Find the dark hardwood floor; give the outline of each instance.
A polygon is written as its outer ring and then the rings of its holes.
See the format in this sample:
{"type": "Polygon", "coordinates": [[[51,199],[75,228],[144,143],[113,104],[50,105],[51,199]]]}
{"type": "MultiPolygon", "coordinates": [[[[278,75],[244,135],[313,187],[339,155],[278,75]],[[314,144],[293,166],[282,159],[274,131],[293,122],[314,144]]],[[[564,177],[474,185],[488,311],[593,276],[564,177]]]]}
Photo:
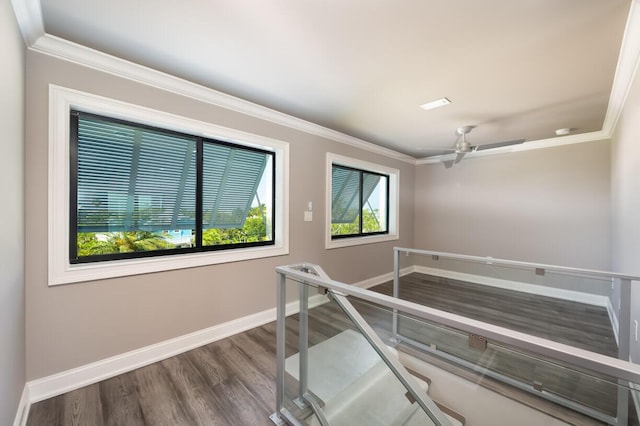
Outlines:
{"type": "MultiPolygon", "coordinates": [[[[275,410],[275,323],[271,323],[130,372],[32,405],[27,422],[29,426],[58,425],[271,425],[269,415],[275,410]]],[[[561,336],[555,339],[575,339],[576,344],[586,345],[594,340],[594,335],[607,337],[606,326],[598,323],[603,315],[586,306],[555,306],[555,300],[537,300],[530,295],[518,303],[507,302],[505,290],[468,288],[465,283],[447,283],[448,294],[433,280],[424,276],[413,275],[403,278],[401,297],[466,315],[477,315],[479,319],[503,325],[514,325],[509,322],[515,317],[516,327],[525,327],[540,334],[558,332],[561,336]],[[572,326],[586,334],[581,338],[570,331],[572,326]],[[565,322],[555,316],[565,314],[574,318],[565,322]],[[553,327],[542,326],[545,318],[553,321],[553,327]],[[504,312],[506,320],[499,315],[502,308],[504,312]],[[536,307],[527,307],[527,300],[536,307]],[[550,307],[549,313],[539,312],[550,307]],[[595,333],[589,337],[589,330],[595,333]]],[[[313,308],[310,313],[310,346],[353,326],[343,313],[332,303],[313,308]]],[[[358,308],[382,336],[389,335],[390,317],[388,312],[367,304],[358,304],[358,308]]],[[[429,338],[436,339],[439,347],[460,354],[466,348],[466,340],[433,332],[429,338]]],[[[297,352],[297,315],[287,318],[287,357],[297,352]]],[[[406,319],[406,330],[415,337],[425,338],[424,329],[406,319]]],[[[383,293],[390,292],[390,283],[373,288],[383,293]]],[[[288,382],[287,393],[295,393],[295,383],[288,382]]],[[[503,368],[522,369],[508,360],[503,368]]],[[[602,345],[603,352],[616,350],[610,345],[602,345]]],[[[513,294],[517,299],[523,295],[513,294]]]]}
{"type": "MultiPolygon", "coordinates": [[[[617,347],[611,324],[606,308],[548,297],[481,285],[445,278],[414,273],[401,278],[399,298],[456,314],[578,347],[610,356],[617,357],[617,347]]],[[[391,281],[370,289],[391,296],[393,286],[391,281]]]]}
{"type": "Polygon", "coordinates": [[[27,424],[32,426],[55,425],[170,425],[272,425],[268,417],[275,410],[275,323],[266,325],[115,377],[32,405],[27,424]]]}
{"type": "MultiPolygon", "coordinates": [[[[449,312],[611,356],[617,357],[617,347],[606,308],[569,301],[479,285],[444,278],[415,273],[402,277],[399,294],[400,298],[449,312]]],[[[617,392],[616,379],[592,373],[552,360],[547,361],[507,346],[490,342],[486,350],[470,349],[467,335],[456,330],[404,316],[399,321],[399,333],[428,347],[436,347],[439,353],[450,355],[533,387],[535,383],[547,392],[572,400],[611,416],[616,416],[617,392]]],[[[388,310],[365,303],[355,305],[381,335],[391,336],[391,314],[388,310]]],[[[392,295],[392,281],[371,289],[384,294],[392,295]]],[[[487,381],[484,376],[479,381],[487,381]]]]}

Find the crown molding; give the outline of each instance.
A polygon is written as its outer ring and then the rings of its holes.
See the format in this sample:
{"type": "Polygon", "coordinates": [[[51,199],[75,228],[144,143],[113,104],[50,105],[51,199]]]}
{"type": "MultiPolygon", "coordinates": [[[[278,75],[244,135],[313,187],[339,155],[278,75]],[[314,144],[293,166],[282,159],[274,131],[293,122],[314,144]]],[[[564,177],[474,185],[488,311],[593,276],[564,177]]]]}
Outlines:
{"type": "MultiPolygon", "coordinates": [[[[546,148],[611,139],[615,131],[617,123],[625,104],[630,89],[640,65],[640,0],[634,0],[631,4],[625,28],[607,109],[602,130],[594,132],[527,142],[523,144],[469,153],[464,158],[471,158],[546,148]]],[[[424,157],[416,160],[417,165],[438,163],[455,160],[457,154],[446,154],[437,156],[424,157]]]]}
{"type": "MultiPolygon", "coordinates": [[[[599,131],[546,139],[531,141],[518,145],[509,146],[482,151],[470,152],[465,155],[465,159],[475,158],[495,155],[515,152],[519,152],[547,148],[604,140],[611,138],[611,133],[602,130],[599,131]]],[[[456,158],[456,153],[421,158],[416,160],[416,165],[433,164],[449,161],[454,161],[456,158]]]]}
{"type": "MultiPolygon", "coordinates": [[[[411,164],[430,164],[454,159],[455,155],[451,154],[421,158],[419,159],[319,125],[212,89],[72,42],[47,34],[44,27],[40,0],[11,0],[22,35],[28,47],[32,50],[104,72],[151,86],[277,124],[411,164]]],[[[545,148],[612,138],[614,132],[640,62],[640,0],[633,0],[630,7],[607,110],[601,131],[528,142],[521,145],[471,153],[467,154],[468,158],[545,148]]]]}
{"type": "Polygon", "coordinates": [[[415,158],[375,144],[263,106],[218,91],[163,72],[128,61],[55,36],[44,33],[33,43],[29,46],[30,50],[68,61],[103,72],[151,86],[163,90],[238,112],[253,117],[358,148],[377,154],[415,165],[415,158]]]}
{"type": "Polygon", "coordinates": [[[39,38],[45,34],[44,24],[43,20],[40,0],[11,0],[15,15],[24,40],[27,46],[32,46],[39,38]]]}
{"type": "Polygon", "coordinates": [[[621,114],[634,78],[637,74],[638,67],[640,62],[640,1],[634,0],[631,4],[621,46],[607,111],[603,126],[603,131],[612,136],[615,130],[619,118],[621,114]]]}

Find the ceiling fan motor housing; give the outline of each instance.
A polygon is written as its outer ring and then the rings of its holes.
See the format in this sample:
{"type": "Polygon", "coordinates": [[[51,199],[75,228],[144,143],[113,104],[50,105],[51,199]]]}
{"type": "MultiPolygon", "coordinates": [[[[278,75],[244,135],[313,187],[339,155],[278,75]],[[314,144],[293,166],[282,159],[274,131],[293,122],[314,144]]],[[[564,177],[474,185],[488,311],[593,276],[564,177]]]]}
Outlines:
{"type": "Polygon", "coordinates": [[[463,136],[471,132],[472,129],[476,127],[471,125],[465,125],[467,126],[462,126],[457,128],[456,131],[458,134],[463,136]]]}
{"type": "Polygon", "coordinates": [[[462,126],[456,129],[457,133],[462,136],[462,140],[458,141],[455,148],[455,153],[465,153],[472,152],[473,148],[470,143],[466,141],[466,136],[475,126],[468,125],[466,126],[462,126]]]}
{"type": "Polygon", "coordinates": [[[472,151],[472,147],[470,143],[463,139],[463,140],[456,145],[455,153],[465,153],[470,152],[472,151]]]}

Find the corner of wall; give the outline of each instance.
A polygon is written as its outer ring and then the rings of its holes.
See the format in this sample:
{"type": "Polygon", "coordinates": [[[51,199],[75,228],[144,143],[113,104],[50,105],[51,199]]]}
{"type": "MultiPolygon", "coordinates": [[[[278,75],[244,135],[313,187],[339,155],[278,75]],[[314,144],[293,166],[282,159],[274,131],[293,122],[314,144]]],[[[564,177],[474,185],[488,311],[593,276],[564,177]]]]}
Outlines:
{"type": "Polygon", "coordinates": [[[25,47],[11,2],[0,2],[0,38],[3,44],[3,59],[0,65],[0,92],[4,95],[0,101],[0,126],[3,130],[3,142],[0,146],[0,181],[5,182],[2,192],[3,200],[3,207],[0,211],[0,220],[3,224],[3,238],[4,244],[0,245],[0,288],[2,292],[0,296],[0,345],[2,353],[0,362],[0,424],[10,424],[19,420],[24,410],[22,406],[21,392],[24,396],[25,376],[25,303],[24,274],[24,138],[25,120],[24,106],[25,92],[25,47]]]}

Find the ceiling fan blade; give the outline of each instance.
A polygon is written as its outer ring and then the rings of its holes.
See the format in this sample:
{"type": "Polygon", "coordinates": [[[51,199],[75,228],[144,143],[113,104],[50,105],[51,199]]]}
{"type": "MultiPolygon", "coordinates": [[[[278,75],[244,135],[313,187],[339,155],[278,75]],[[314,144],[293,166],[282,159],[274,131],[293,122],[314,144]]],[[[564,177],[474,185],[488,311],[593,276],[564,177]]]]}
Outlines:
{"type": "Polygon", "coordinates": [[[419,148],[424,151],[441,152],[451,152],[455,151],[455,148],[419,148]]]}
{"type": "Polygon", "coordinates": [[[422,151],[428,151],[423,155],[426,157],[440,156],[455,152],[455,149],[444,149],[430,148],[426,148],[421,150],[422,151]]]}
{"type": "Polygon", "coordinates": [[[475,146],[474,151],[477,151],[491,149],[508,146],[520,144],[526,141],[526,139],[518,139],[516,140],[512,140],[494,143],[492,143],[480,145],[475,146]]]}
{"type": "Polygon", "coordinates": [[[455,161],[454,159],[454,164],[456,164],[460,162],[464,156],[465,156],[466,152],[460,152],[458,153],[457,153],[455,161]]]}

